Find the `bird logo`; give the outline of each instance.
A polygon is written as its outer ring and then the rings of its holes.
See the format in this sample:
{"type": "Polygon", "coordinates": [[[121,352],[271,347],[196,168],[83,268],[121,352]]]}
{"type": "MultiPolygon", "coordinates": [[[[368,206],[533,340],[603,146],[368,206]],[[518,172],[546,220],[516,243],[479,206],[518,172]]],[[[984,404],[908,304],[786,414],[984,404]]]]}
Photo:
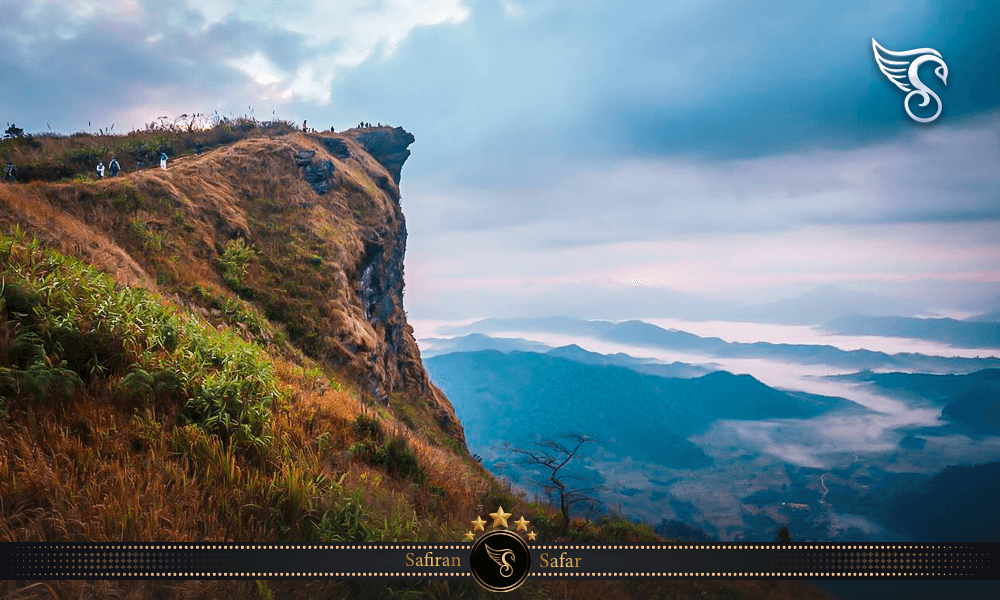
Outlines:
{"type": "Polygon", "coordinates": [[[507,549],[500,551],[492,549],[489,545],[484,545],[490,558],[500,566],[500,574],[504,577],[510,577],[513,572],[513,567],[507,563],[508,554],[511,562],[515,561],[514,551],[507,549]]]}
{"type": "Polygon", "coordinates": [[[940,65],[933,71],[947,86],[948,68],[939,52],[930,48],[923,48],[900,52],[889,51],[872,38],[873,51],[880,70],[893,83],[904,92],[908,92],[904,100],[904,108],[911,119],[921,123],[931,122],[938,118],[942,109],[941,99],[919,79],[918,71],[921,65],[927,62],[932,62],[940,65]],[[910,107],[910,100],[915,95],[921,98],[920,107],[926,107],[933,99],[937,107],[936,112],[930,117],[922,118],[914,115],[910,107]]]}

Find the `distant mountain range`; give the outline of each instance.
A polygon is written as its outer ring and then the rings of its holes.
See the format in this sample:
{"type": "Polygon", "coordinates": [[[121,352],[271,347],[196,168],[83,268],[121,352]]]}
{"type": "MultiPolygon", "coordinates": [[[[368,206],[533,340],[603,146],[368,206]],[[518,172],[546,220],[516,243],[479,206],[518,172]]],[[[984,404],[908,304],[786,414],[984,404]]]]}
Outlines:
{"type": "Polygon", "coordinates": [[[502,440],[517,446],[527,446],[538,436],[549,437],[562,433],[581,433],[614,443],[605,448],[619,458],[628,457],[674,468],[697,468],[711,465],[711,459],[686,438],[705,429],[717,419],[807,418],[835,408],[861,408],[846,400],[777,391],[750,376],[718,371],[693,379],[676,379],[640,373],[620,366],[587,364],[543,353],[483,351],[446,354],[429,358],[424,362],[434,381],[449,396],[463,423],[470,448],[487,456],[484,450],[502,440]]]}
{"type": "MultiPolygon", "coordinates": [[[[486,466],[529,491],[538,473],[522,466],[503,444],[530,449],[535,442],[567,433],[582,433],[603,441],[583,453],[568,474],[609,488],[600,494],[608,507],[629,510],[654,524],[666,514],[656,529],[687,540],[727,539],[726,520],[712,512],[713,503],[693,502],[680,491],[696,481],[724,496],[728,481],[746,481],[760,490],[739,499],[740,539],[769,541],[785,518],[797,539],[853,541],[901,541],[992,540],[998,536],[998,503],[992,492],[1000,466],[949,467],[935,475],[885,470],[883,461],[871,458],[821,469],[791,465],[762,469],[759,456],[718,453],[720,448],[704,446],[704,436],[717,420],[756,421],[809,418],[833,411],[866,411],[848,400],[773,389],[750,376],[718,371],[688,379],[664,377],[635,370],[642,367],[689,368],[693,365],[654,365],[627,355],[605,356],[571,345],[543,352],[497,351],[456,352],[426,358],[424,363],[434,382],[447,393],[464,425],[470,450],[484,455],[486,466]],[[789,508],[785,503],[802,503],[803,508],[789,508]]],[[[883,394],[920,399],[941,406],[950,426],[909,432],[899,444],[899,453],[919,451],[936,435],[961,433],[974,436],[1000,433],[1000,369],[987,369],[964,375],[940,375],[860,372],[838,378],[875,385],[883,394]]],[[[579,331],[595,324],[556,318],[563,330],[579,331]]],[[[491,343],[492,338],[481,336],[474,343],[491,343]]],[[[598,323],[596,329],[607,331],[610,325],[598,323]]]]}
{"type": "MultiPolygon", "coordinates": [[[[830,320],[823,327],[831,333],[850,335],[869,335],[914,338],[944,343],[963,348],[1000,348],[1000,322],[976,321],[963,321],[947,318],[883,317],[851,315],[830,320]]],[[[993,318],[990,314],[978,318],[993,318]]]]}
{"type": "Polygon", "coordinates": [[[844,350],[828,345],[753,343],[728,342],[716,337],[706,338],[682,331],[665,329],[655,325],[636,320],[617,323],[606,321],[589,321],[564,317],[533,318],[486,319],[468,325],[444,327],[441,332],[455,334],[502,332],[547,332],[574,335],[638,346],[696,353],[719,358],[763,358],[801,364],[824,364],[854,370],[896,369],[929,372],[955,372],[966,373],[986,368],[1000,368],[1000,357],[973,358],[929,356],[915,353],[890,354],[871,350],[844,350]]]}
{"type": "Polygon", "coordinates": [[[606,355],[588,351],[579,346],[574,344],[553,349],[547,352],[548,355],[564,358],[585,364],[623,367],[636,372],[671,378],[696,378],[721,369],[715,365],[709,364],[693,364],[677,361],[667,364],[648,359],[636,358],[624,353],[618,353],[606,355]]]}
{"type": "Polygon", "coordinates": [[[989,322],[996,323],[1000,323],[1000,310],[994,311],[982,314],[966,319],[968,321],[989,322]]]}
{"type": "Polygon", "coordinates": [[[553,349],[548,345],[522,338],[501,338],[476,333],[452,338],[430,338],[419,340],[421,347],[421,353],[424,359],[455,352],[474,352],[484,350],[495,350],[506,353],[517,351],[543,353],[586,364],[620,366],[636,372],[666,377],[685,378],[698,377],[720,369],[717,365],[709,364],[698,365],[680,362],[666,364],[652,359],[636,358],[624,353],[606,355],[588,351],[577,345],[569,345],[553,349]]]}
{"type": "Polygon", "coordinates": [[[546,352],[552,347],[542,343],[520,338],[503,338],[493,337],[478,333],[473,333],[467,335],[449,338],[434,337],[418,340],[422,357],[426,359],[435,356],[455,352],[472,352],[484,350],[496,350],[502,352],[520,351],[539,352],[546,352]]]}

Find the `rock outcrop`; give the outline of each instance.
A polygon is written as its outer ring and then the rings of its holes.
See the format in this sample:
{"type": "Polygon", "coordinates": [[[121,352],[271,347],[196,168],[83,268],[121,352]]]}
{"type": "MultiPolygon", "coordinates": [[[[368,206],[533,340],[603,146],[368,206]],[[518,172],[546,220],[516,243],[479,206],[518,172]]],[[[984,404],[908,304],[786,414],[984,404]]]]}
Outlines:
{"type": "Polygon", "coordinates": [[[296,165],[303,168],[305,179],[316,192],[321,195],[326,194],[330,189],[334,168],[333,163],[329,160],[313,160],[316,154],[316,150],[299,150],[296,155],[296,165]]]}
{"type": "Polygon", "coordinates": [[[365,151],[383,165],[392,177],[393,181],[399,185],[402,165],[410,155],[408,146],[415,141],[414,136],[400,127],[393,128],[387,127],[368,128],[364,130],[348,132],[364,147],[365,151]]]}

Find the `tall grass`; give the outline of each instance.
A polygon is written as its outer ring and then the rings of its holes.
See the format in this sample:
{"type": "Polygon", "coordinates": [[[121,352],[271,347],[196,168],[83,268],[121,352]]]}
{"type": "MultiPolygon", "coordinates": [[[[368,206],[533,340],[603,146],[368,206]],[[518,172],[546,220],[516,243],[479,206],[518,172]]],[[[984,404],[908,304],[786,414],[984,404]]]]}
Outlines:
{"type": "Polygon", "coordinates": [[[282,396],[270,359],[262,349],[227,330],[218,331],[165,305],[143,289],[122,287],[89,265],[51,250],[42,250],[17,230],[11,235],[0,237],[0,275],[3,279],[3,306],[8,313],[15,339],[11,354],[13,366],[4,368],[2,379],[5,388],[21,387],[39,392],[57,386],[64,395],[97,376],[120,378],[118,387],[127,398],[144,403],[155,397],[168,397],[183,405],[180,418],[237,445],[262,450],[269,440],[267,426],[269,413],[282,396]]]}

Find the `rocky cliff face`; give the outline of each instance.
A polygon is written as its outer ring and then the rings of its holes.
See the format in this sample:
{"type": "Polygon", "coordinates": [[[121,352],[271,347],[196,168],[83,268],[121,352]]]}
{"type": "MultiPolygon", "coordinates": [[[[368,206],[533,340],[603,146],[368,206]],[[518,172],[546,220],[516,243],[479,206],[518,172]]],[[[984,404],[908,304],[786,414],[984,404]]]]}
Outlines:
{"type": "Polygon", "coordinates": [[[386,168],[396,184],[400,183],[401,169],[403,164],[411,153],[407,147],[415,141],[414,136],[401,128],[380,127],[358,130],[351,135],[365,148],[367,152],[386,168]]]}
{"type": "Polygon", "coordinates": [[[86,183],[0,186],[0,226],[17,224],[49,244],[103,267],[126,284],[144,286],[178,298],[186,306],[210,316],[227,296],[245,302],[286,332],[290,343],[355,380],[364,395],[387,404],[400,397],[421,404],[446,434],[464,443],[462,428],[449,401],[429,380],[403,309],[403,263],[407,235],[398,184],[413,136],[401,128],[381,128],[309,135],[298,133],[272,138],[256,138],[174,161],[169,171],[151,169],[110,180],[86,183]],[[237,241],[250,248],[249,259],[239,257],[237,241]]]}

